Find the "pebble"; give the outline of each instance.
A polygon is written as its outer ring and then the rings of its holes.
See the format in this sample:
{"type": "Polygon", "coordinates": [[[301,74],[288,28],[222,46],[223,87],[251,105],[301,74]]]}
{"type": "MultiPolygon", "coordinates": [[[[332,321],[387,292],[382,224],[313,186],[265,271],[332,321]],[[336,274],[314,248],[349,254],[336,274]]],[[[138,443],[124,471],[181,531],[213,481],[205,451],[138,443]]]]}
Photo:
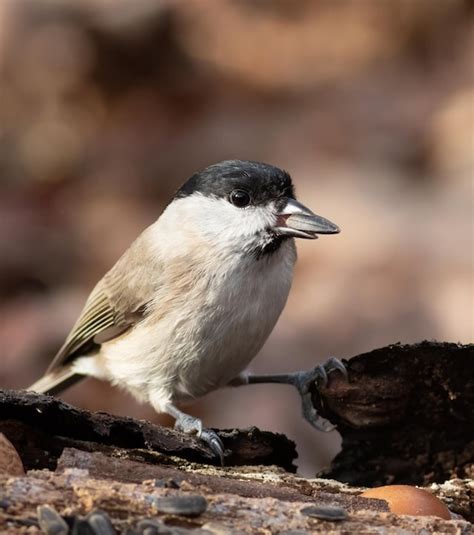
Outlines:
{"type": "Polygon", "coordinates": [[[25,476],[25,471],[21,459],[17,451],[11,442],[6,437],[3,433],[0,433],[0,473],[4,473],[15,476],[25,476]]]}
{"type": "Polygon", "coordinates": [[[159,512],[163,513],[194,517],[198,516],[205,512],[207,508],[207,501],[203,496],[197,495],[188,495],[184,496],[170,496],[153,499],[153,504],[159,512]]]}
{"type": "Polygon", "coordinates": [[[302,508],[300,512],[304,515],[309,517],[323,520],[338,521],[344,520],[348,518],[348,514],[343,508],[335,506],[317,506],[313,505],[302,508]]]}
{"type": "Polygon", "coordinates": [[[56,510],[51,507],[47,505],[37,506],[37,513],[39,526],[46,535],[67,535],[69,532],[69,526],[56,510]]]}

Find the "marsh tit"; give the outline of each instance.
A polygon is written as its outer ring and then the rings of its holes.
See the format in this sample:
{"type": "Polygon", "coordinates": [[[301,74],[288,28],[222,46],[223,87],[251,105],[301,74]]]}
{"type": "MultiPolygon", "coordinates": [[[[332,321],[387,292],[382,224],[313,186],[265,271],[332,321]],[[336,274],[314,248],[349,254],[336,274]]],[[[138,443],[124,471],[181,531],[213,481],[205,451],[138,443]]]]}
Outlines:
{"type": "MultiPolygon", "coordinates": [[[[338,226],[315,214],[295,199],[293,184],[288,172],[260,162],[230,160],[212,165],[195,174],[180,188],[159,218],[139,236],[111,269],[92,290],[76,323],[42,378],[29,388],[38,392],[55,394],[88,376],[106,380],[128,391],[141,402],[148,402],[160,413],[167,413],[176,419],[175,427],[187,433],[197,433],[222,459],[223,445],[214,431],[203,428],[200,420],[181,411],[177,405],[225,386],[262,382],[287,382],[296,385],[303,396],[307,378],[300,375],[258,376],[246,375],[244,371],[268,338],[285,305],[291,285],[296,257],[294,238],[316,239],[318,235],[339,233],[338,226]]],[[[338,361],[333,359],[324,366],[317,367],[313,378],[321,378],[334,369],[344,370],[338,361]]],[[[307,413],[305,417],[317,426],[316,415],[307,413]]]]}

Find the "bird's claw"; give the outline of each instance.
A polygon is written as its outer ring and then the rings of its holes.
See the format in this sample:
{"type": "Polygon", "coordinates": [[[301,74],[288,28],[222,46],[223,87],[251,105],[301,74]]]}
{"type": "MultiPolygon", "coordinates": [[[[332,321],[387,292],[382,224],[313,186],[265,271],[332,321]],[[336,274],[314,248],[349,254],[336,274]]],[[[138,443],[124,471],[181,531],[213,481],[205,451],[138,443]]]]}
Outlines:
{"type": "Polygon", "coordinates": [[[341,360],[335,357],[331,357],[321,366],[324,366],[327,373],[328,374],[334,372],[332,371],[337,371],[341,372],[347,382],[348,378],[348,372],[346,367],[342,362],[341,360]]]}
{"type": "Polygon", "coordinates": [[[208,429],[203,429],[199,437],[202,441],[206,443],[215,455],[215,456],[219,458],[221,466],[224,466],[224,460],[225,448],[223,442],[215,431],[208,429]]]}
{"type": "Polygon", "coordinates": [[[317,388],[323,388],[327,386],[329,374],[335,371],[342,373],[346,381],[348,377],[346,368],[340,360],[334,357],[330,357],[326,362],[315,367],[314,369],[307,372],[299,372],[295,374],[293,383],[300,394],[302,402],[302,410],[304,418],[314,427],[319,431],[328,432],[333,430],[335,426],[319,415],[314,407],[312,399],[312,390],[315,384],[317,388]]]}
{"type": "Polygon", "coordinates": [[[190,435],[195,435],[207,445],[219,460],[221,465],[224,466],[224,460],[225,448],[220,438],[216,432],[212,430],[203,428],[201,419],[185,414],[184,414],[176,420],[174,428],[178,430],[190,435]]]}
{"type": "Polygon", "coordinates": [[[347,370],[343,363],[338,359],[334,357],[331,357],[323,363],[317,366],[312,370],[308,372],[306,377],[304,379],[308,389],[315,383],[319,388],[327,386],[328,382],[328,375],[335,371],[339,371],[344,377],[347,381],[348,377],[347,370]]]}

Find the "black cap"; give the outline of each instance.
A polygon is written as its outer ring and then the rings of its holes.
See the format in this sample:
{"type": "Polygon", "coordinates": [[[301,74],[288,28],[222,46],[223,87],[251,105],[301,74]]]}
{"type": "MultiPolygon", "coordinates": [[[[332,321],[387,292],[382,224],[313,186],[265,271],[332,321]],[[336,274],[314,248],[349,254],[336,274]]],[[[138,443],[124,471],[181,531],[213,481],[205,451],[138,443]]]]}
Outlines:
{"type": "Polygon", "coordinates": [[[271,165],[255,161],[227,160],[209,166],[193,175],[177,192],[174,198],[182,198],[198,193],[206,196],[218,198],[228,198],[232,191],[236,189],[246,191],[250,195],[253,205],[264,204],[271,200],[283,198],[294,198],[294,189],[290,175],[285,171],[271,165]]]}

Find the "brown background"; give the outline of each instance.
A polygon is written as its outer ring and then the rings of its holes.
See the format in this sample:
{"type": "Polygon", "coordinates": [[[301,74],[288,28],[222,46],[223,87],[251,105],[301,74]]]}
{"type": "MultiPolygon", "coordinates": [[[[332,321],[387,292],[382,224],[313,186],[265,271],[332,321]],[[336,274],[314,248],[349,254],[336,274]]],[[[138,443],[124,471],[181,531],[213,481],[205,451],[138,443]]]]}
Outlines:
{"type": "MultiPolygon", "coordinates": [[[[306,369],[332,355],[344,357],[390,343],[434,339],[469,342],[473,339],[472,231],[474,147],[474,61],[473,2],[465,0],[347,0],[336,2],[325,0],[167,0],[2,0],[0,10],[0,386],[21,389],[39,377],[69,330],[92,286],[143,228],[155,220],[176,188],[196,169],[226,158],[255,159],[281,166],[292,173],[300,200],[342,227],[341,235],[298,243],[299,257],[293,289],[280,322],[252,368],[257,372],[306,369]]],[[[215,392],[189,409],[212,427],[257,426],[286,433],[299,443],[301,473],[311,475],[327,463],[339,446],[337,434],[320,435],[299,418],[298,398],[285,386],[253,386],[246,389],[215,392]]],[[[69,390],[63,398],[79,406],[171,423],[107,385],[91,380],[69,390]]]]}

